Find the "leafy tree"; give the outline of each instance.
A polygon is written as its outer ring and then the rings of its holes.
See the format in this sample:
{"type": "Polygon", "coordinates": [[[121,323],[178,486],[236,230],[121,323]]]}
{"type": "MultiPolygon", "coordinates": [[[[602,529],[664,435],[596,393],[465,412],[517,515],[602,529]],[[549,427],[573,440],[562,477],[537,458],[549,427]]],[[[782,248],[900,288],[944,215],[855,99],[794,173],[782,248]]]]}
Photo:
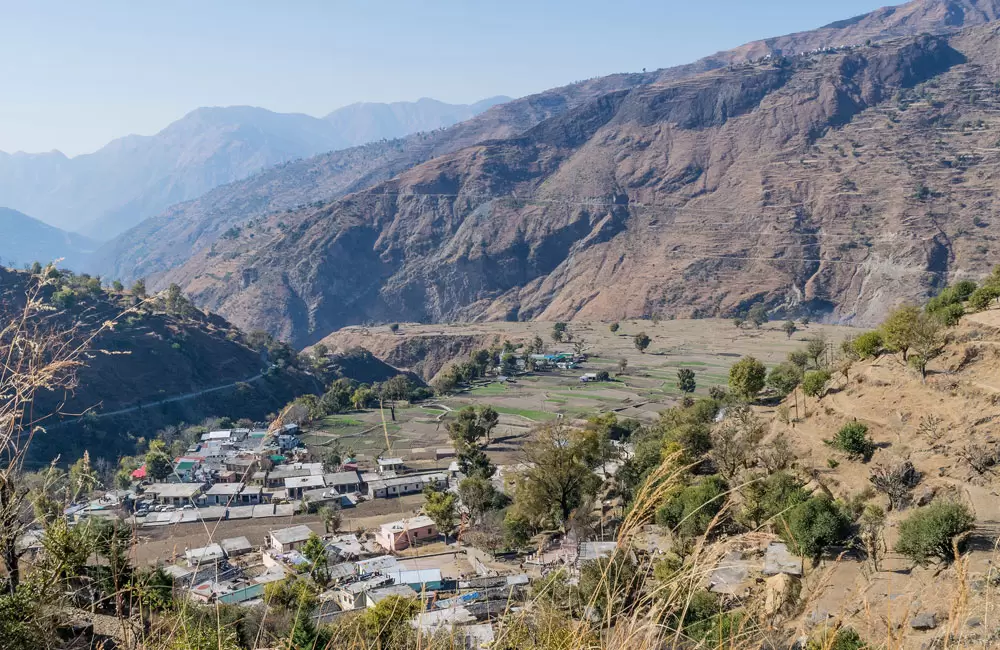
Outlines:
{"type": "Polygon", "coordinates": [[[884,350],[884,342],[881,333],[877,330],[873,330],[862,334],[854,338],[852,342],[854,351],[860,359],[876,358],[881,355],[884,350]]]}
{"type": "Polygon", "coordinates": [[[617,620],[617,617],[631,610],[635,604],[642,588],[644,575],[638,569],[635,561],[626,553],[617,553],[610,557],[584,562],[580,568],[579,589],[581,594],[588,598],[601,620],[607,624],[617,620]]]}
{"type": "Polygon", "coordinates": [[[389,325],[390,332],[391,331],[394,335],[398,332],[400,327],[398,323],[393,323],[389,325]]]}
{"type": "Polygon", "coordinates": [[[463,504],[469,510],[470,516],[473,520],[477,520],[488,511],[501,509],[506,506],[507,500],[504,494],[496,490],[491,481],[477,476],[464,478],[459,485],[459,495],[463,504]]]}
{"type": "Polygon", "coordinates": [[[875,452],[875,446],[868,433],[868,425],[855,421],[844,425],[837,433],[831,443],[836,448],[847,453],[852,457],[861,458],[867,462],[875,452]]]}
{"type": "Polygon", "coordinates": [[[469,477],[476,477],[486,479],[492,477],[496,470],[496,468],[482,449],[477,446],[472,446],[464,444],[459,444],[457,448],[457,460],[462,473],[469,477]]]}
{"type": "Polygon", "coordinates": [[[846,538],[849,528],[847,519],[829,498],[822,497],[812,497],[793,507],[784,517],[785,523],[779,531],[785,541],[801,555],[816,556],[824,547],[841,542],[846,538]]]}
{"type": "Polygon", "coordinates": [[[522,474],[518,483],[515,501],[520,512],[535,522],[552,522],[560,525],[567,521],[574,510],[583,503],[585,497],[594,494],[599,482],[593,470],[600,462],[599,444],[595,432],[572,429],[557,422],[543,424],[538,428],[534,439],[525,445],[525,453],[529,466],[522,474]]]}
{"type": "Polygon", "coordinates": [[[989,284],[976,289],[971,295],[969,299],[969,308],[974,311],[982,311],[988,309],[993,302],[1000,298],[1000,286],[989,284]]]}
{"type": "Polygon", "coordinates": [[[922,317],[923,313],[918,307],[911,305],[906,305],[894,309],[883,322],[880,328],[886,349],[892,352],[899,352],[902,356],[904,362],[908,360],[908,353],[914,342],[914,324],[922,317]]]}
{"type": "Polygon", "coordinates": [[[596,381],[603,382],[610,381],[610,375],[608,371],[604,370],[599,370],[596,374],[596,381]]]}
{"type": "Polygon", "coordinates": [[[745,323],[745,319],[741,317],[736,317],[731,320],[737,329],[742,329],[745,323]]]}
{"type": "Polygon", "coordinates": [[[148,296],[145,280],[141,278],[136,280],[132,286],[130,291],[133,296],[141,300],[145,300],[148,296]]]}
{"type": "Polygon", "coordinates": [[[619,374],[624,374],[627,368],[628,362],[626,358],[621,358],[618,362],[618,368],[619,374]]]}
{"type": "Polygon", "coordinates": [[[911,326],[910,334],[911,336],[910,343],[914,354],[909,360],[910,365],[920,372],[922,378],[926,378],[927,364],[942,353],[944,348],[944,342],[940,334],[941,328],[941,322],[928,314],[921,313],[916,321],[911,326]]]}
{"type": "Polygon", "coordinates": [[[175,283],[171,283],[168,287],[164,301],[164,308],[169,313],[180,316],[185,316],[190,313],[192,306],[190,302],[182,292],[181,288],[175,283]]]}
{"type": "Polygon", "coordinates": [[[896,552],[901,553],[919,564],[925,564],[936,557],[946,561],[954,559],[954,545],[961,541],[960,536],[972,529],[975,519],[974,515],[964,505],[956,503],[936,502],[918,510],[905,520],[900,523],[898,540],[895,547],[896,552]]]}
{"type": "Polygon", "coordinates": [[[324,527],[326,533],[337,533],[342,522],[342,514],[339,506],[324,505],[319,508],[318,513],[323,521],[324,527]]]}
{"type": "Polygon", "coordinates": [[[747,315],[747,318],[751,324],[753,324],[755,328],[759,328],[768,322],[768,312],[766,306],[762,303],[755,303],[750,309],[747,315]]]}
{"type": "Polygon", "coordinates": [[[782,327],[782,328],[786,335],[789,339],[798,331],[798,328],[793,320],[786,320],[782,327]]]}
{"type": "Polygon", "coordinates": [[[696,389],[696,380],[694,371],[689,368],[680,368],[677,373],[677,388],[685,393],[693,393],[696,389]]]}
{"type": "Polygon", "coordinates": [[[640,332],[634,336],[633,341],[635,348],[642,353],[645,353],[645,351],[649,346],[651,342],[651,338],[644,332],[640,332]]]}
{"type": "Polygon", "coordinates": [[[764,388],[767,370],[763,363],[751,356],[746,356],[731,367],[729,373],[729,388],[735,393],[744,399],[751,400],[764,388]]]}
{"type": "Polygon", "coordinates": [[[504,516],[503,525],[503,532],[504,542],[508,548],[522,548],[527,544],[531,537],[531,525],[527,518],[519,514],[513,509],[508,509],[504,516]]]}
{"type": "Polygon", "coordinates": [[[563,322],[556,322],[553,327],[553,330],[556,331],[566,332],[568,327],[567,323],[563,322]]]}
{"type": "Polygon", "coordinates": [[[374,402],[376,397],[374,392],[369,387],[362,385],[355,389],[351,396],[351,404],[355,410],[362,410],[366,408],[374,402]]]}
{"type": "Polygon", "coordinates": [[[827,341],[824,335],[821,333],[808,338],[805,352],[816,368],[820,368],[822,365],[821,360],[827,350],[827,341]]]}
{"type": "Polygon", "coordinates": [[[832,376],[828,370],[822,369],[810,371],[805,373],[802,380],[802,388],[804,393],[811,397],[817,397],[822,394],[828,382],[831,380],[832,376]]]}
{"type": "Polygon", "coordinates": [[[447,425],[450,436],[457,445],[474,445],[478,444],[479,439],[485,437],[488,445],[490,432],[495,428],[499,421],[499,414],[492,406],[476,407],[469,406],[462,409],[452,421],[447,425]]]}
{"type": "Polygon", "coordinates": [[[329,581],[328,564],[328,557],[326,546],[314,532],[306,541],[302,548],[302,554],[311,562],[310,576],[320,584],[324,584],[329,581]]]}
{"type": "Polygon", "coordinates": [[[456,494],[449,492],[440,492],[432,490],[426,490],[425,495],[424,513],[433,520],[437,528],[445,537],[446,542],[450,531],[454,528],[457,512],[456,494]]]}
{"type": "Polygon", "coordinates": [[[766,432],[764,425],[749,406],[737,405],[729,410],[724,421],[712,431],[710,455],[717,470],[727,481],[736,478],[740,471],[750,469],[757,461],[759,448],[766,432]]]}
{"type": "Polygon", "coordinates": [[[728,486],[723,478],[717,475],[706,477],[696,484],[688,486],[669,496],[656,512],[656,522],[661,525],[668,526],[684,537],[694,537],[702,535],[707,531],[713,519],[721,510],[725,503],[728,486]]]}
{"type": "Polygon", "coordinates": [[[114,280],[111,285],[114,292],[121,293],[125,290],[123,285],[119,280],[114,280]]]}
{"type": "Polygon", "coordinates": [[[378,602],[374,607],[366,609],[362,616],[362,627],[367,641],[362,647],[387,649],[408,647],[406,640],[410,632],[409,622],[421,609],[419,600],[415,598],[406,598],[399,596],[390,596],[378,602]]]}
{"type": "Polygon", "coordinates": [[[620,327],[619,323],[618,322],[614,322],[609,325],[609,329],[612,334],[617,333],[620,327]]]}
{"type": "Polygon", "coordinates": [[[553,329],[551,333],[551,338],[556,342],[562,342],[565,335],[565,330],[553,329]]]}
{"type": "Polygon", "coordinates": [[[809,494],[795,478],[786,472],[778,471],[761,480],[747,482],[741,490],[741,499],[742,505],[739,517],[742,522],[753,528],[760,527],[766,522],[782,515],[809,498],[809,494]]]}
{"type": "Polygon", "coordinates": [[[149,443],[149,448],[145,456],[146,473],[156,481],[161,481],[167,478],[173,471],[173,467],[171,457],[167,454],[165,444],[159,440],[154,440],[149,443]]]}
{"type": "Polygon", "coordinates": [[[787,355],[787,361],[796,366],[804,372],[809,364],[809,357],[805,350],[794,350],[787,355]]]}
{"type": "Polygon", "coordinates": [[[488,405],[479,408],[477,414],[480,425],[484,433],[487,446],[491,441],[491,433],[499,423],[499,414],[494,407],[488,405]]]}
{"type": "Polygon", "coordinates": [[[779,364],[770,371],[765,384],[780,395],[784,396],[792,392],[798,385],[802,381],[803,375],[801,368],[794,364],[786,361],[779,364]]]}

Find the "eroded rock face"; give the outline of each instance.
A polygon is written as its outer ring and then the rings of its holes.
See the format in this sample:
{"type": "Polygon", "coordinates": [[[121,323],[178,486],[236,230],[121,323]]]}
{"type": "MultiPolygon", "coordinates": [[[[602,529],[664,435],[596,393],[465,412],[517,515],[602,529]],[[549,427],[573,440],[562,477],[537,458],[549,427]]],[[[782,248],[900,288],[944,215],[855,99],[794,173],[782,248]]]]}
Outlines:
{"type": "Polygon", "coordinates": [[[777,315],[799,313],[862,324],[878,321],[896,301],[919,299],[953,275],[985,273],[992,259],[980,241],[965,237],[993,200],[985,190],[999,171],[984,160],[973,175],[959,152],[987,142],[989,130],[960,135],[953,128],[975,110],[964,87],[987,78],[999,47],[995,29],[982,28],[948,38],[918,37],[881,45],[719,70],[684,80],[656,83],[608,93],[544,121],[520,136],[478,144],[416,166],[394,179],[335,202],[269,218],[254,229],[198,255],[171,274],[197,301],[249,329],[261,328],[305,345],[344,325],[367,322],[502,319],[613,319],[655,314],[686,316],[726,315],[762,299],[777,315]],[[951,160],[944,174],[926,175],[928,156],[951,160]],[[948,190],[961,181],[964,195],[983,187],[973,203],[948,190]],[[942,210],[949,214],[946,223],[932,216],[942,210]]]}

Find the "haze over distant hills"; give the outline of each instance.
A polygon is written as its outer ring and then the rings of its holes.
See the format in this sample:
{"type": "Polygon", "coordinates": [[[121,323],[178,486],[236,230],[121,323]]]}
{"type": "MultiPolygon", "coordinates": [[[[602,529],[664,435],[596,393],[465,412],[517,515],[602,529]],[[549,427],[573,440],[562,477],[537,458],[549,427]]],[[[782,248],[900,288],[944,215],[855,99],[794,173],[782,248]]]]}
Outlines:
{"type": "Polygon", "coordinates": [[[97,248],[97,243],[79,234],[68,232],[42,222],[18,211],[7,208],[0,207],[0,262],[9,267],[19,267],[37,261],[43,264],[59,259],[63,260],[62,264],[69,267],[79,266],[87,255],[97,248]]]}
{"type": "Polygon", "coordinates": [[[153,136],[128,136],[113,141],[96,152],[69,158],[59,152],[36,154],[0,152],[0,203],[63,229],[84,233],[98,239],[108,239],[173,204],[194,198],[217,186],[239,180],[272,165],[362,143],[445,127],[470,117],[508,98],[496,97],[469,105],[452,105],[430,99],[389,104],[356,104],[339,109],[322,118],[299,114],[284,114],[247,106],[198,108],[153,136]]]}

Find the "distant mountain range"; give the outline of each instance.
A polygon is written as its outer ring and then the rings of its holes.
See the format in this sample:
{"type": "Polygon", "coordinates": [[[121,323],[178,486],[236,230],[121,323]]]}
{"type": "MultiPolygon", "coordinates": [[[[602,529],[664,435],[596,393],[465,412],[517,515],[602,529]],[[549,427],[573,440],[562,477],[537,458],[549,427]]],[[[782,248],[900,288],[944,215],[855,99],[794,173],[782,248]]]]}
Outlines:
{"type": "Polygon", "coordinates": [[[42,222],[16,210],[0,207],[0,262],[6,266],[18,268],[36,261],[44,264],[60,259],[65,267],[78,267],[89,254],[96,249],[97,243],[79,234],[68,232],[42,222]]]}
{"type": "Polygon", "coordinates": [[[408,103],[377,104],[369,103],[347,106],[321,118],[298,114],[284,114],[247,106],[198,108],[153,136],[129,136],[115,140],[95,153],[70,158],[59,152],[36,154],[0,152],[0,204],[23,212],[52,225],[105,241],[173,204],[195,198],[217,186],[236,181],[274,165],[368,142],[441,128],[469,118],[508,98],[494,97],[469,105],[452,105],[427,98],[408,103]]]}

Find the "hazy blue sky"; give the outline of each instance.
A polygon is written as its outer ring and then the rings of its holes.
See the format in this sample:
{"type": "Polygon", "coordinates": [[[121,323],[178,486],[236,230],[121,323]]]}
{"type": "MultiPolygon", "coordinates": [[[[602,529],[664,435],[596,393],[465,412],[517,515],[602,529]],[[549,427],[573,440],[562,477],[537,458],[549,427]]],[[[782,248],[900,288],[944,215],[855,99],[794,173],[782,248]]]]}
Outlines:
{"type": "Polygon", "coordinates": [[[811,28],[881,7],[879,0],[723,0],[564,0],[422,1],[386,0],[275,2],[205,0],[62,2],[0,0],[0,151],[45,151],[57,148],[71,155],[95,150],[113,138],[133,133],[152,134],[198,106],[248,104],[284,112],[301,112],[319,116],[352,102],[411,100],[426,96],[452,102],[468,102],[496,94],[519,96],[592,76],[679,64],[755,39],[811,28]]]}

